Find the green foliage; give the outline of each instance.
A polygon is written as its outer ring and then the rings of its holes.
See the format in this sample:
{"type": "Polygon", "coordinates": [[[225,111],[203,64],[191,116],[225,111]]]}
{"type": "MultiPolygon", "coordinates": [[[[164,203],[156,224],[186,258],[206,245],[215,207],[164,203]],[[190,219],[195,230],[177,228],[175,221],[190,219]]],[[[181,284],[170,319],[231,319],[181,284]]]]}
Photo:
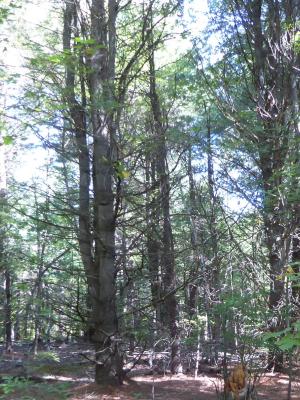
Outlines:
{"type": "MultiPolygon", "coordinates": [[[[261,344],[260,330],[265,327],[267,310],[266,276],[268,272],[264,236],[262,206],[267,211],[275,209],[279,191],[286,197],[290,214],[299,201],[299,188],[295,188],[299,175],[299,164],[290,155],[299,143],[290,142],[287,157],[289,163],[272,176],[270,182],[283,181],[263,197],[263,184],[258,165],[260,159],[269,156],[269,140],[278,137],[273,146],[276,150],[283,136],[289,136],[286,130],[272,129],[264,136],[264,124],[257,114],[257,98],[254,88],[252,52],[242,30],[238,38],[233,32],[231,9],[228,1],[215,1],[216,22],[226,34],[219,44],[220,59],[211,66],[200,66],[196,40],[194,50],[177,60],[164,56],[164,37],[168,37],[168,24],[155,24],[154,32],[157,92],[162,111],[170,186],[171,219],[178,288],[176,295],[180,304],[180,324],[187,336],[182,335],[182,344],[195,348],[199,336],[207,327],[216,328],[219,322],[223,329],[220,335],[225,343],[238,342],[238,346],[251,350],[261,344]],[[184,287],[190,278],[201,294],[196,306],[200,316],[187,319],[184,287]],[[211,125],[215,191],[216,199],[213,205],[207,176],[208,146],[207,142],[208,120],[211,125]],[[226,203],[227,193],[246,198],[257,207],[248,214],[240,210],[231,210],[226,203]],[[195,182],[195,205],[191,205],[187,174],[187,150],[192,152],[192,166],[195,182]],[[191,249],[191,213],[197,239],[196,250],[191,249]],[[196,263],[192,254],[195,250],[198,256],[196,263]]],[[[79,209],[78,149],[74,133],[74,120],[69,108],[65,77],[66,66],[74,73],[76,103],[86,112],[89,151],[92,159],[93,135],[91,125],[90,60],[97,52],[106,54],[106,47],[89,37],[90,29],[80,32],[79,24],[70,49],[61,51],[61,29],[53,31],[39,43],[24,39],[34,55],[27,66],[24,92],[18,111],[18,118],[26,128],[45,136],[43,145],[48,146],[47,176],[25,188],[15,187],[18,195],[10,200],[14,210],[12,216],[0,215],[10,230],[6,249],[13,272],[12,314],[15,322],[17,316],[23,330],[25,316],[28,320],[27,337],[32,336],[34,316],[39,318],[41,334],[82,333],[90,305],[86,302],[87,286],[77,244],[79,209]],[[35,296],[40,271],[41,275],[40,295],[35,296]],[[56,256],[67,248],[72,249],[57,261],[56,256]],[[53,156],[53,148],[59,151],[53,156]]],[[[157,147],[153,133],[155,126],[150,110],[151,96],[149,90],[148,49],[140,47],[147,36],[143,6],[129,3],[118,13],[118,23],[115,87],[111,96],[105,95],[112,82],[105,82],[93,100],[101,119],[106,112],[122,111],[116,137],[119,160],[112,163],[110,157],[99,159],[122,185],[122,213],[116,225],[116,261],[119,273],[116,279],[122,289],[117,291],[120,319],[126,308],[123,318],[125,336],[135,338],[136,343],[150,343],[154,336],[150,283],[154,278],[147,268],[149,252],[147,239],[150,218],[154,215],[159,246],[159,272],[163,277],[166,272],[161,270],[163,225],[158,172],[155,158],[157,147]],[[118,99],[123,90],[129,89],[125,99],[125,107],[121,109],[118,99]],[[128,64],[130,68],[126,76],[122,74],[128,64]]],[[[283,351],[299,346],[299,327],[295,323],[291,329],[263,336],[263,344],[275,343],[283,351]]],[[[45,361],[39,372],[64,372],[72,367],[59,364],[59,356],[52,351],[37,354],[38,361],[45,361]]],[[[157,22],[169,9],[157,2],[153,7],[157,22]]],[[[281,278],[297,284],[300,275],[288,270],[281,278]]],[[[0,7],[0,23],[9,17],[9,8],[0,7]]],[[[20,136],[5,135],[3,144],[10,145],[20,136]]],[[[299,51],[300,41],[298,33],[294,37],[294,50],[299,51]]],[[[26,386],[26,381],[7,383],[7,391],[14,385],[26,386]]],[[[93,208],[91,204],[90,222],[92,227],[93,208]]]]}
{"type": "Polygon", "coordinates": [[[3,23],[8,18],[10,11],[8,7],[2,7],[1,5],[0,10],[0,23],[3,23]]]}
{"type": "Polygon", "coordinates": [[[56,352],[52,351],[48,351],[46,352],[38,352],[35,358],[38,360],[43,361],[47,361],[58,362],[56,363],[60,362],[60,358],[58,354],[56,352]]]}
{"type": "Polygon", "coordinates": [[[182,319],[182,324],[185,328],[185,330],[189,332],[189,334],[183,341],[186,346],[191,347],[196,347],[199,339],[199,332],[203,330],[207,321],[206,317],[201,315],[198,315],[191,319],[182,319]]]}
{"type": "Polygon", "coordinates": [[[143,393],[139,392],[135,392],[133,393],[132,394],[133,398],[137,400],[139,400],[143,399],[144,395],[143,393]]]}
{"type": "Polygon", "coordinates": [[[130,176],[130,172],[126,170],[126,168],[124,164],[120,161],[116,161],[115,163],[114,161],[114,167],[115,173],[118,179],[122,180],[126,179],[130,176]]]}
{"type": "Polygon", "coordinates": [[[296,53],[300,53],[300,32],[297,32],[294,38],[294,49],[296,53]]]}
{"type": "Polygon", "coordinates": [[[85,45],[94,45],[96,42],[96,40],[92,38],[88,39],[83,38],[79,37],[75,37],[74,39],[75,43],[85,45]]]}
{"type": "Polygon", "coordinates": [[[27,379],[10,377],[6,377],[4,383],[0,384],[0,390],[4,394],[0,396],[0,399],[14,398],[20,400],[38,400],[42,398],[44,400],[56,398],[58,399],[65,400],[69,397],[68,391],[69,387],[68,383],[51,384],[45,383],[35,383],[27,379]]]}
{"type": "Polygon", "coordinates": [[[5,4],[1,4],[0,7],[0,24],[1,24],[8,20],[9,16],[11,16],[14,10],[15,9],[20,8],[20,5],[18,0],[10,0],[12,1],[8,1],[2,2],[5,4]]]}
{"type": "MultiPolygon", "coordinates": [[[[64,65],[70,62],[72,58],[71,54],[65,51],[60,53],[54,54],[52,54],[47,57],[47,61],[48,61],[53,64],[64,65]]],[[[40,62],[42,62],[42,59],[40,59],[40,62]]]]}
{"type": "Polygon", "coordinates": [[[283,351],[287,351],[292,350],[300,346],[300,322],[295,322],[289,327],[280,331],[274,332],[269,332],[261,336],[267,345],[275,345],[283,351]]]}
{"type": "MultiPolygon", "coordinates": [[[[28,385],[28,381],[24,379],[18,378],[18,379],[11,377],[7,377],[4,383],[0,384],[0,388],[2,392],[3,390],[4,395],[7,395],[12,393],[13,391],[18,390],[22,390],[28,385]]],[[[0,398],[6,398],[2,396],[1,396],[0,398]]]]}
{"type": "Polygon", "coordinates": [[[10,145],[14,143],[14,138],[12,136],[8,135],[7,135],[3,137],[3,141],[4,145],[10,145]]]}

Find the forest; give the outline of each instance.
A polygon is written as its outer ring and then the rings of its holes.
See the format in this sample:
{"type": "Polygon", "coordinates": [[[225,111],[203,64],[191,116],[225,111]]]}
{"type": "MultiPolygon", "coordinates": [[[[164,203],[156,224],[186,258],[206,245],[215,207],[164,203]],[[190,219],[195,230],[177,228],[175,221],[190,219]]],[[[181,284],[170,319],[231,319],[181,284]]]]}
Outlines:
{"type": "Polygon", "coordinates": [[[14,400],[213,400],[300,400],[300,0],[0,0],[0,399],[14,400]]]}

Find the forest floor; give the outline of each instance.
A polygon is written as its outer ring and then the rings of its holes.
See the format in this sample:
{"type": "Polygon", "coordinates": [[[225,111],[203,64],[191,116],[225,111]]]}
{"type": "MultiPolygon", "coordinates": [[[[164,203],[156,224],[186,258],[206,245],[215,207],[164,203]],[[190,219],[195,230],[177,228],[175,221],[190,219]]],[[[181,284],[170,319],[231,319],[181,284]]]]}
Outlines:
{"type": "MultiPolygon", "coordinates": [[[[189,375],[146,375],[136,376],[126,381],[122,387],[102,386],[93,384],[93,364],[88,359],[92,353],[88,346],[79,344],[57,346],[49,351],[42,351],[33,359],[24,347],[16,349],[14,353],[10,354],[2,353],[0,360],[0,399],[11,400],[153,400],[207,400],[218,399],[216,389],[222,387],[222,377],[215,373],[201,373],[196,379],[189,375]]],[[[258,399],[265,400],[287,400],[288,378],[285,374],[273,374],[269,373],[263,375],[257,387],[258,399]]],[[[292,388],[292,400],[300,400],[300,372],[295,370],[292,388]]]]}

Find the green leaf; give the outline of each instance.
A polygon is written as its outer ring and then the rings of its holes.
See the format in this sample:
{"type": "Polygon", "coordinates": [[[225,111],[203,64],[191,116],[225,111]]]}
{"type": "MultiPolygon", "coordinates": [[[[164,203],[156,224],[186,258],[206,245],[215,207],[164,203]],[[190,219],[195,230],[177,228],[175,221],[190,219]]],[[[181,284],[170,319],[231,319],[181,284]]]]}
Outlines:
{"type": "Polygon", "coordinates": [[[118,174],[121,179],[126,179],[130,176],[130,172],[125,170],[123,170],[118,173],[120,174],[118,174]]]}
{"type": "Polygon", "coordinates": [[[277,332],[269,332],[264,334],[263,337],[264,340],[267,341],[270,339],[279,338],[284,332],[285,331],[281,331],[277,332]]]}
{"type": "Polygon", "coordinates": [[[14,138],[12,136],[8,135],[7,135],[3,137],[3,141],[4,145],[10,145],[14,143],[14,138]]]}
{"type": "Polygon", "coordinates": [[[51,55],[48,57],[48,61],[51,63],[56,64],[62,64],[64,60],[64,54],[53,54],[55,55],[51,55]]]}
{"type": "Polygon", "coordinates": [[[300,338],[290,334],[291,335],[286,335],[286,336],[279,340],[277,344],[280,349],[284,351],[289,350],[296,346],[300,346],[300,338]]]}
{"type": "Polygon", "coordinates": [[[19,282],[15,284],[16,289],[23,291],[24,291],[28,290],[30,285],[26,282],[19,282]]]}
{"type": "Polygon", "coordinates": [[[118,160],[114,162],[114,166],[115,172],[117,177],[122,180],[128,178],[130,176],[130,172],[129,171],[125,169],[125,165],[119,160],[118,160]]]}
{"type": "Polygon", "coordinates": [[[96,43],[96,40],[94,39],[86,39],[79,37],[75,37],[74,39],[75,43],[85,44],[87,45],[91,45],[96,43]]]}
{"type": "Polygon", "coordinates": [[[298,321],[293,324],[293,325],[296,330],[300,331],[300,321],[298,321]]]}

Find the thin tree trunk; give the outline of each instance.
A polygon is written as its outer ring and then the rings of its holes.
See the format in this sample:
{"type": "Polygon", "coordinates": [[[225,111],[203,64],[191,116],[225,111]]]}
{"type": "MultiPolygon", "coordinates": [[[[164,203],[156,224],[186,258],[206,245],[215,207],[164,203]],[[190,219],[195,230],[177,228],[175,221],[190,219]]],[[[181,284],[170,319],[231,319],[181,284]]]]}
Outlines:
{"type": "MultiPolygon", "coordinates": [[[[39,268],[35,285],[36,291],[35,296],[34,317],[34,338],[32,346],[32,351],[34,355],[37,355],[38,349],[38,345],[41,338],[40,334],[41,326],[41,317],[40,313],[41,313],[42,291],[42,282],[43,268],[40,264],[39,268]]],[[[42,251],[40,262],[43,262],[43,259],[44,251],[43,249],[42,251]]],[[[43,243],[42,247],[44,249],[45,245],[43,243]]]]}
{"type": "MultiPolygon", "coordinates": [[[[7,179],[6,160],[5,147],[3,143],[1,143],[0,148],[0,209],[1,213],[0,230],[0,268],[3,272],[4,270],[5,288],[4,322],[5,342],[5,346],[7,351],[12,351],[12,304],[11,300],[12,294],[12,275],[10,270],[7,264],[7,257],[5,253],[6,227],[7,222],[5,220],[5,216],[7,204],[7,179]]],[[[0,136],[2,140],[2,135],[0,135],[0,136]]]]}
{"type": "Polygon", "coordinates": [[[152,298],[152,302],[155,312],[155,320],[154,322],[157,329],[162,322],[161,307],[161,286],[162,286],[160,270],[160,253],[161,251],[159,229],[159,202],[157,196],[151,194],[151,188],[156,187],[157,180],[155,174],[156,170],[155,165],[155,161],[150,161],[150,157],[147,155],[146,164],[146,186],[147,190],[146,207],[147,233],[146,231],[147,239],[147,245],[148,265],[150,280],[152,298]]]}
{"type": "MultiPolygon", "coordinates": [[[[294,235],[293,237],[292,244],[292,265],[295,275],[299,277],[300,271],[300,230],[297,230],[294,235]]],[[[298,314],[300,310],[300,290],[299,281],[297,280],[293,280],[292,283],[292,295],[294,303],[298,310],[298,314]]]]}
{"type": "Polygon", "coordinates": [[[157,162],[156,165],[160,188],[160,200],[162,216],[162,254],[161,258],[162,272],[164,307],[164,313],[163,317],[168,324],[171,340],[171,373],[177,373],[181,371],[180,344],[180,334],[178,318],[178,304],[175,291],[176,289],[176,277],[175,266],[174,247],[172,230],[170,216],[170,186],[168,169],[167,164],[167,153],[165,133],[161,108],[156,86],[156,74],[154,60],[154,54],[153,43],[149,43],[150,91],[150,98],[154,124],[154,133],[156,137],[156,158],[157,162]]]}
{"type": "Polygon", "coordinates": [[[13,351],[12,350],[12,315],[11,294],[11,274],[10,272],[7,268],[5,271],[5,347],[7,352],[13,351]]]}
{"type": "Polygon", "coordinates": [[[214,320],[211,326],[211,338],[213,342],[214,350],[213,362],[217,364],[218,358],[218,351],[220,344],[221,322],[221,318],[214,308],[219,303],[220,283],[220,269],[218,257],[218,245],[216,213],[216,204],[217,202],[215,184],[213,159],[212,146],[212,137],[210,115],[210,111],[204,103],[207,123],[207,173],[209,197],[209,206],[210,210],[209,221],[209,229],[211,249],[211,257],[210,276],[208,277],[209,281],[211,303],[209,307],[209,310],[214,312],[212,316],[214,320]]]}
{"type": "MultiPolygon", "coordinates": [[[[90,191],[91,177],[90,156],[88,146],[86,119],[85,109],[87,104],[84,78],[82,75],[82,60],[79,58],[80,70],[80,78],[81,102],[76,100],[75,91],[75,65],[67,64],[66,69],[66,98],[68,103],[75,136],[79,166],[79,222],[77,234],[80,252],[88,283],[88,294],[87,305],[91,306],[91,296],[90,291],[92,275],[94,261],[93,256],[93,247],[91,231],[91,218],[90,191]]],[[[71,52],[71,48],[72,28],[78,35],[77,20],[77,11],[74,2],[66,2],[66,6],[64,14],[64,21],[63,44],[65,52],[71,52]]],[[[91,339],[94,331],[93,322],[89,314],[88,323],[87,336],[91,339]]]]}
{"type": "Polygon", "coordinates": [[[20,291],[18,291],[15,293],[16,305],[16,310],[14,326],[14,341],[20,341],[21,339],[21,331],[20,327],[21,323],[20,319],[21,309],[20,295],[20,291]]]}
{"type": "Polygon", "coordinates": [[[192,258],[192,262],[191,271],[189,275],[189,283],[187,288],[188,292],[188,313],[190,318],[192,318],[196,315],[197,311],[198,295],[199,291],[198,280],[198,276],[200,265],[199,245],[198,240],[198,231],[196,213],[196,192],[192,164],[192,144],[190,142],[188,152],[188,162],[187,168],[189,183],[189,192],[190,210],[191,238],[192,258]]]}

